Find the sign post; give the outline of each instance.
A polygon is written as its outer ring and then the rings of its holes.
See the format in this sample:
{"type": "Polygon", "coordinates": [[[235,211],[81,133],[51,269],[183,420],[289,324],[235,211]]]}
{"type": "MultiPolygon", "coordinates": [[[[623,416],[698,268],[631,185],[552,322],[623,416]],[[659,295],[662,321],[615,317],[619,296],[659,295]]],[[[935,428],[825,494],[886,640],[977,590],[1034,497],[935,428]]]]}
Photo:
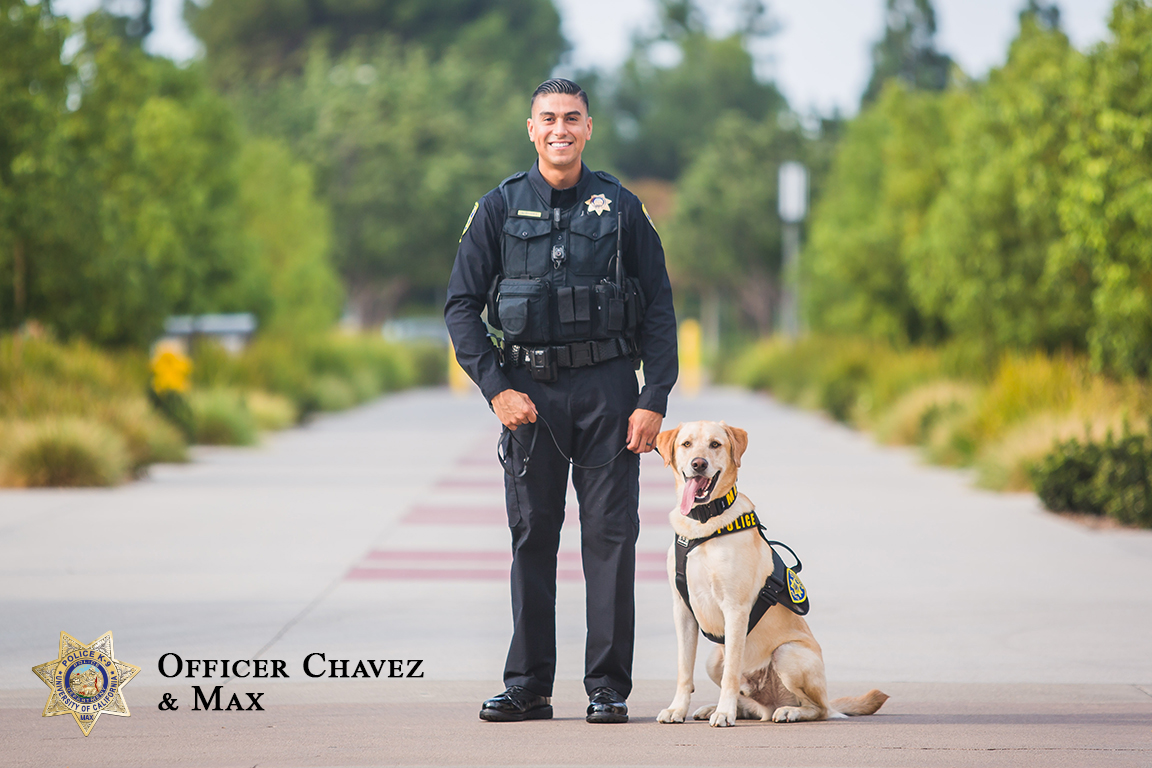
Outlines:
{"type": "Polygon", "coordinates": [[[785,162],[780,166],[778,178],[778,211],[782,222],[783,256],[781,275],[782,286],[778,328],[790,339],[795,338],[799,332],[798,306],[799,302],[799,281],[798,266],[800,246],[800,225],[806,216],[808,199],[808,175],[805,166],[798,162],[785,162]]]}

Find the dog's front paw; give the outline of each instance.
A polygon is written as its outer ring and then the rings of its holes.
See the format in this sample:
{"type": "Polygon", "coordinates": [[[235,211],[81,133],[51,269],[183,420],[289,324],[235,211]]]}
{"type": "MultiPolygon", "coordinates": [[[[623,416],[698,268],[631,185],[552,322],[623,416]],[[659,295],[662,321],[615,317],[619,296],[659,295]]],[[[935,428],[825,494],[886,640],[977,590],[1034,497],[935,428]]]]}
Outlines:
{"type": "Polygon", "coordinates": [[[723,711],[718,708],[711,716],[709,720],[710,727],[729,727],[735,725],[737,718],[736,712],[723,711]]]}
{"type": "Polygon", "coordinates": [[[706,705],[699,708],[693,715],[693,720],[708,720],[712,714],[716,709],[716,705],[706,705]]]}
{"type": "Polygon", "coordinates": [[[772,719],[776,723],[789,722],[797,722],[801,720],[802,714],[800,707],[790,706],[783,706],[776,709],[773,714],[772,719]]]}
{"type": "Polygon", "coordinates": [[[661,711],[656,718],[659,723],[684,723],[686,714],[686,708],[668,708],[661,711]]]}

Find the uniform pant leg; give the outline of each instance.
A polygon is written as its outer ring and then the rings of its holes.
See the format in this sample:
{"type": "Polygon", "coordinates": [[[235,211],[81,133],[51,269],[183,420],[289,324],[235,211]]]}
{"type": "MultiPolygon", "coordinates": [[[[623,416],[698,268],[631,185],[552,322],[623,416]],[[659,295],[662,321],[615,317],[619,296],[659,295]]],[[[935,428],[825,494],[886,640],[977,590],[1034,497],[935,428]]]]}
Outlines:
{"type": "MultiPolygon", "coordinates": [[[[586,585],[587,637],[586,641],[585,684],[588,693],[601,686],[610,687],[627,697],[631,691],[635,625],[635,547],[638,534],[639,456],[626,450],[604,468],[591,470],[573,469],[573,479],[580,505],[582,559],[586,585]]],[[[626,443],[628,419],[636,406],[638,391],[634,369],[627,359],[618,359],[590,368],[574,370],[573,424],[573,444],[576,462],[590,466],[605,462],[626,443]]]]}
{"type": "MultiPolygon", "coordinates": [[[[542,421],[519,427],[513,435],[523,446],[512,444],[512,471],[520,471],[526,447],[531,443],[533,430],[538,431],[525,477],[518,479],[505,475],[506,502],[512,539],[513,561],[510,576],[513,618],[513,632],[504,672],[505,686],[522,686],[539,695],[548,696],[552,694],[556,663],[556,622],[555,615],[557,554],[563,520],[568,477],[568,464],[562,459],[542,421]]],[[[510,369],[508,373],[514,388],[527,394],[552,427],[558,442],[569,454],[571,434],[568,411],[568,371],[561,371],[557,383],[547,384],[533,381],[524,369],[510,369]]]]}

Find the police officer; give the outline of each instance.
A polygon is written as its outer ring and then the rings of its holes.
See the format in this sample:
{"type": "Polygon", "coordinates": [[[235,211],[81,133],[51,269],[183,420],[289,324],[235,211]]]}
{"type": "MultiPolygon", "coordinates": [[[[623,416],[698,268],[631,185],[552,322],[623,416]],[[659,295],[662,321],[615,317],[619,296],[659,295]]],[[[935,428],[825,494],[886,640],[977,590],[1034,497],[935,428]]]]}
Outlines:
{"type": "Polygon", "coordinates": [[[589,722],[626,722],[633,656],[635,543],[638,535],[639,455],[652,450],[677,373],[676,328],[671,291],[660,240],[640,201],[609,174],[590,171],[580,157],[593,131],[586,92],[569,80],[551,78],[533,92],[527,130],[539,156],[531,170],[511,176],[477,202],[462,235],[448,289],[445,316],[460,364],[478,386],[506,429],[502,441],[508,463],[505,488],[513,554],[511,576],[513,635],[504,671],[505,692],[484,702],[479,717],[493,722],[552,718],[551,698],[555,672],[555,609],[557,552],[564,513],[569,463],[578,497],[587,612],[585,673],[589,722]],[[489,323],[504,331],[502,352],[492,345],[481,313],[487,306],[489,323]],[[640,392],[634,368],[643,359],[645,386],[640,392]]]}

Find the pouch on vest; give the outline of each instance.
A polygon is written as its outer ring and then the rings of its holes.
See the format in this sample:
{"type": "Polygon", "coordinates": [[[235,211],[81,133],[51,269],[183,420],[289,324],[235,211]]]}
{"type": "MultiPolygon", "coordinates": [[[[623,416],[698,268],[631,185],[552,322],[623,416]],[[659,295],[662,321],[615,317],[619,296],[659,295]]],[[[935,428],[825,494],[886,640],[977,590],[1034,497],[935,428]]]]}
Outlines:
{"type": "Polygon", "coordinates": [[[486,299],[487,320],[488,324],[497,330],[503,330],[499,317],[498,303],[499,287],[502,277],[498,274],[495,275],[487,292],[486,299]]]}
{"type": "Polygon", "coordinates": [[[593,326],[594,338],[608,338],[622,335],[625,327],[625,302],[617,285],[606,280],[594,286],[595,306],[595,318],[593,326]]]}
{"type": "Polygon", "coordinates": [[[562,335],[566,337],[589,338],[592,332],[591,288],[587,286],[560,287],[556,292],[557,313],[561,326],[562,335]]]}
{"type": "Polygon", "coordinates": [[[645,309],[646,301],[639,280],[633,277],[627,277],[625,281],[624,307],[625,311],[625,334],[635,342],[639,348],[639,328],[645,309]]]}
{"type": "Polygon", "coordinates": [[[499,323],[503,330],[506,341],[531,344],[547,343],[549,339],[549,295],[551,291],[549,283],[543,280],[531,278],[507,278],[500,281],[498,288],[497,306],[499,323]]]}

